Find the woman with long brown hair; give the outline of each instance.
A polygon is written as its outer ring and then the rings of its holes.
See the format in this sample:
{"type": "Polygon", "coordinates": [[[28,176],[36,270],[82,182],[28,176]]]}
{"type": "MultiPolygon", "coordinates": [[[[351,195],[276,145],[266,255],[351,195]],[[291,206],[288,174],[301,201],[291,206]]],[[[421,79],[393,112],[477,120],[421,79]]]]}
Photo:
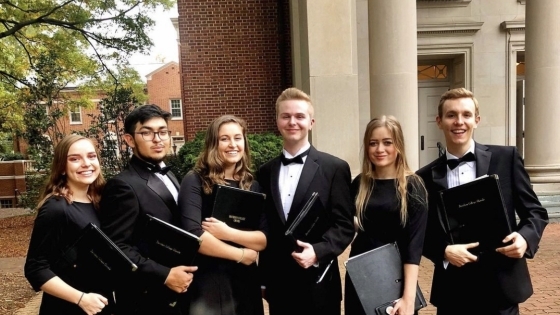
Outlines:
{"type": "MultiPolygon", "coordinates": [[[[404,290],[402,298],[396,302],[391,314],[408,315],[414,314],[414,306],[418,275],[418,267],[421,258],[427,219],[427,194],[422,180],[410,170],[406,159],[403,133],[399,122],[392,116],[381,116],[370,121],[366,128],[363,140],[363,149],[362,172],[352,181],[352,193],[355,199],[356,212],[355,219],[357,234],[351,246],[350,257],[357,255],[389,243],[396,242],[402,259],[404,272],[404,290]]],[[[345,314],[351,315],[364,313],[351,280],[347,275],[345,279],[345,314]]]]}
{"type": "Polygon", "coordinates": [[[260,215],[260,227],[254,231],[244,231],[233,228],[211,216],[214,201],[212,192],[215,185],[227,185],[245,190],[260,191],[260,187],[253,177],[251,170],[250,152],[247,137],[247,127],[245,121],[232,115],[225,115],[217,118],[208,126],[203,149],[198,158],[194,170],[188,173],[182,181],[178,202],[182,217],[182,228],[200,237],[202,241],[195,264],[198,268],[196,277],[189,288],[190,306],[189,315],[260,315],[264,314],[256,263],[257,254],[266,247],[266,233],[267,229],[264,211],[260,215]]]}
{"type": "Polygon", "coordinates": [[[105,182],[102,175],[97,151],[90,139],[77,135],[68,135],[58,143],[55,149],[49,178],[42,193],[37,207],[38,211],[31,237],[25,267],[25,276],[35,290],[44,292],[40,308],[39,314],[100,314],[108,303],[108,298],[94,292],[94,278],[88,271],[64,262],[62,255],[80,235],[83,228],[90,223],[99,224],[96,211],[99,204],[101,191],[105,182]]]}

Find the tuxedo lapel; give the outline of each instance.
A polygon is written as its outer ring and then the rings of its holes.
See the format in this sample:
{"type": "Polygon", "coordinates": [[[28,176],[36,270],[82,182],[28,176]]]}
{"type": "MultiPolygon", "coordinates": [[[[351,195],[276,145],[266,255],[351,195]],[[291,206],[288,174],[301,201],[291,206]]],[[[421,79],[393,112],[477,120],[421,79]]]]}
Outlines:
{"type": "Polygon", "coordinates": [[[488,171],[492,154],[489,150],[488,152],[488,147],[478,143],[475,143],[476,168],[476,175],[477,177],[482,176],[488,174],[488,171]]]}
{"type": "Polygon", "coordinates": [[[180,187],[180,186],[178,181],[175,175],[171,172],[171,171],[167,173],[167,175],[168,177],[177,189],[178,191],[180,187]]]}
{"type": "Polygon", "coordinates": [[[318,156],[315,149],[311,147],[310,151],[303,167],[295,192],[293,201],[290,209],[288,217],[288,221],[293,218],[295,218],[301,209],[305,201],[306,194],[312,182],[319,167],[317,162],[318,156]]]}
{"type": "Polygon", "coordinates": [[[173,196],[163,181],[160,179],[143,165],[141,161],[137,161],[133,156],[129,164],[133,167],[140,177],[146,181],[148,187],[158,195],[167,206],[168,210],[175,209],[177,208],[177,204],[173,196]]]}
{"type": "Polygon", "coordinates": [[[150,174],[149,178],[148,176],[147,186],[155,192],[164,202],[167,206],[168,209],[174,209],[177,205],[173,196],[163,181],[153,174],[150,174]]]}
{"type": "Polygon", "coordinates": [[[436,185],[440,186],[441,189],[447,189],[448,187],[447,176],[447,168],[446,159],[447,159],[446,155],[442,155],[437,161],[437,162],[432,168],[432,175],[433,181],[436,185]]]}
{"type": "Polygon", "coordinates": [[[271,192],[273,201],[278,214],[281,220],[285,225],[286,219],[284,213],[280,194],[279,183],[280,161],[280,157],[276,157],[272,162],[270,166],[271,168],[271,192]]]}

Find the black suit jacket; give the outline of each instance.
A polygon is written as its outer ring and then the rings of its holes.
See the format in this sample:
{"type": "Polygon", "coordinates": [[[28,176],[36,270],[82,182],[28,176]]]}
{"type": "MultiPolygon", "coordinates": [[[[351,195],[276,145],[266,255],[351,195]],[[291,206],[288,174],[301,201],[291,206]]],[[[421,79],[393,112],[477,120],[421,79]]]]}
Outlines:
{"type": "MultiPolygon", "coordinates": [[[[178,226],[179,215],[177,203],[163,181],[154,174],[146,163],[133,156],[125,170],[108,181],[104,189],[100,205],[100,215],[101,227],[104,231],[138,267],[137,271],[128,275],[123,275],[121,283],[116,290],[116,298],[119,314],[135,314],[134,310],[145,312],[148,304],[153,310],[159,302],[152,301],[143,293],[147,291],[171,291],[164,284],[170,269],[150,259],[145,258],[142,254],[141,234],[146,221],[146,213],[178,226]]],[[[179,184],[176,177],[169,171],[167,174],[178,190],[179,184]]],[[[176,312],[165,309],[156,311],[163,314],[176,312]]]]}
{"type": "Polygon", "coordinates": [[[533,292],[530,278],[525,258],[533,258],[537,251],[542,234],[548,222],[548,213],[541,205],[531,186],[529,177],[524,167],[523,162],[515,147],[476,144],[475,148],[476,164],[476,176],[498,174],[500,184],[512,231],[516,231],[524,237],[528,246],[524,257],[520,259],[512,259],[496,252],[484,257],[477,262],[467,264],[459,268],[449,264],[446,270],[443,266],[444,254],[448,239],[438,216],[438,209],[441,203],[438,192],[447,188],[447,173],[446,156],[444,155],[416,172],[424,180],[429,196],[429,216],[423,254],[435,264],[431,295],[431,303],[435,305],[466,305],[457,303],[472,301],[479,301],[481,297],[491,299],[501,305],[508,305],[520,303],[530,297],[533,292]],[[516,222],[516,212],[520,220],[516,222]]]}
{"type": "Polygon", "coordinates": [[[351,176],[348,163],[334,156],[319,151],[311,147],[302,171],[287,220],[284,215],[279,190],[280,157],[274,158],[260,168],[257,178],[267,196],[267,204],[266,211],[269,229],[266,249],[261,253],[259,264],[271,312],[275,309],[291,310],[292,314],[308,312],[315,313],[333,305],[340,310],[341,292],[341,284],[337,258],[349,245],[354,235],[353,219],[354,207],[350,192],[351,176]],[[314,191],[319,193],[318,201],[328,214],[329,226],[323,231],[313,231],[314,235],[308,235],[317,242],[311,242],[320,264],[326,264],[334,260],[325,279],[316,285],[317,267],[301,268],[290,255],[294,249],[292,243],[286,238],[284,233],[314,191]]]}

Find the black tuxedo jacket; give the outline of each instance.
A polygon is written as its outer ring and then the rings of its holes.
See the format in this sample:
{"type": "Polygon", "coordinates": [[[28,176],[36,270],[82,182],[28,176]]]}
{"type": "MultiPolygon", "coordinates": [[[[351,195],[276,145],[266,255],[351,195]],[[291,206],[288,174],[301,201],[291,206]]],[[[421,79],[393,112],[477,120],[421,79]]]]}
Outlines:
{"type": "MultiPolygon", "coordinates": [[[[159,264],[154,260],[143,257],[142,253],[140,239],[143,227],[146,221],[146,213],[178,226],[179,213],[177,203],[163,181],[154,174],[148,167],[146,163],[133,156],[125,170],[108,181],[104,189],[100,205],[100,214],[101,228],[139,268],[136,272],[123,276],[116,290],[116,298],[118,314],[136,314],[135,309],[140,313],[147,312],[148,305],[154,311],[163,314],[173,314],[176,310],[156,309],[158,303],[150,300],[144,293],[146,290],[153,291],[162,291],[169,290],[164,283],[171,269],[159,264]]],[[[172,172],[166,173],[178,190],[180,185],[172,172]]]]}
{"type": "Polygon", "coordinates": [[[267,204],[266,211],[269,229],[266,249],[261,253],[259,262],[263,283],[266,287],[266,293],[272,315],[288,311],[292,314],[318,314],[326,309],[331,312],[337,309],[340,313],[341,284],[337,258],[349,245],[354,235],[353,217],[354,207],[350,192],[351,176],[348,163],[334,156],[318,151],[312,146],[302,170],[287,221],[284,214],[279,189],[280,157],[274,158],[260,168],[257,178],[267,196],[267,204]],[[332,260],[334,261],[323,281],[316,285],[318,267],[303,269],[292,259],[293,245],[285,236],[285,231],[293,221],[313,192],[319,192],[318,200],[328,215],[329,225],[325,231],[312,231],[317,235],[309,235],[310,239],[316,239],[318,242],[311,242],[320,264],[326,264],[332,260]]]}
{"type": "Polygon", "coordinates": [[[464,305],[484,298],[491,299],[501,305],[509,305],[521,303],[531,296],[533,291],[525,258],[533,258],[537,251],[543,231],[548,222],[548,213],[541,205],[533,190],[522,160],[515,147],[475,144],[476,176],[498,174],[500,184],[512,231],[516,231],[524,237],[528,246],[524,257],[520,259],[512,259],[498,253],[492,253],[487,256],[480,257],[478,262],[467,264],[459,268],[449,264],[446,270],[443,266],[445,248],[449,244],[438,214],[438,208],[441,204],[439,191],[447,188],[447,175],[446,154],[416,172],[424,180],[429,196],[429,215],[423,254],[434,263],[434,274],[431,293],[431,303],[435,305],[464,305]],[[519,223],[516,222],[516,212],[519,217],[519,223]]]}

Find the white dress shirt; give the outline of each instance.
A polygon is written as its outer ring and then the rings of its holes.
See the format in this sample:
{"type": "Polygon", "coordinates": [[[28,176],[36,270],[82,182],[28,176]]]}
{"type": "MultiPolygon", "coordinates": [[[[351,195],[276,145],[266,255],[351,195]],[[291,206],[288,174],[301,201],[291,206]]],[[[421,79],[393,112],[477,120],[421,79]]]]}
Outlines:
{"type": "MultiPolygon", "coordinates": [[[[173,183],[167,175],[164,175],[158,172],[153,173],[163,181],[165,185],[173,196],[176,203],[177,203],[178,199],[178,191],[174,184],[173,183]]],[[[162,168],[166,166],[164,162],[162,162],[159,164],[162,168]]]]}
{"type": "MultiPolygon", "coordinates": [[[[293,200],[294,195],[301,175],[302,170],[307,158],[307,155],[302,158],[304,164],[294,163],[286,165],[280,163],[279,182],[278,181],[282,205],[285,217],[287,219],[293,200]]],[[[293,156],[284,149],[283,148],[283,153],[286,158],[292,158],[304,152],[310,148],[310,144],[308,143],[303,147],[293,156]]]]}
{"type": "MultiPolygon", "coordinates": [[[[452,170],[447,165],[447,177],[448,189],[459,185],[464,184],[476,179],[476,161],[461,162],[456,168],[452,170]]],[[[475,145],[474,140],[471,139],[471,145],[469,149],[465,154],[470,152],[475,153],[475,145]]],[[[455,159],[460,158],[453,155],[446,150],[446,155],[447,159],[455,159]]],[[[447,267],[450,261],[444,260],[444,268],[448,268],[447,267]]]]}

